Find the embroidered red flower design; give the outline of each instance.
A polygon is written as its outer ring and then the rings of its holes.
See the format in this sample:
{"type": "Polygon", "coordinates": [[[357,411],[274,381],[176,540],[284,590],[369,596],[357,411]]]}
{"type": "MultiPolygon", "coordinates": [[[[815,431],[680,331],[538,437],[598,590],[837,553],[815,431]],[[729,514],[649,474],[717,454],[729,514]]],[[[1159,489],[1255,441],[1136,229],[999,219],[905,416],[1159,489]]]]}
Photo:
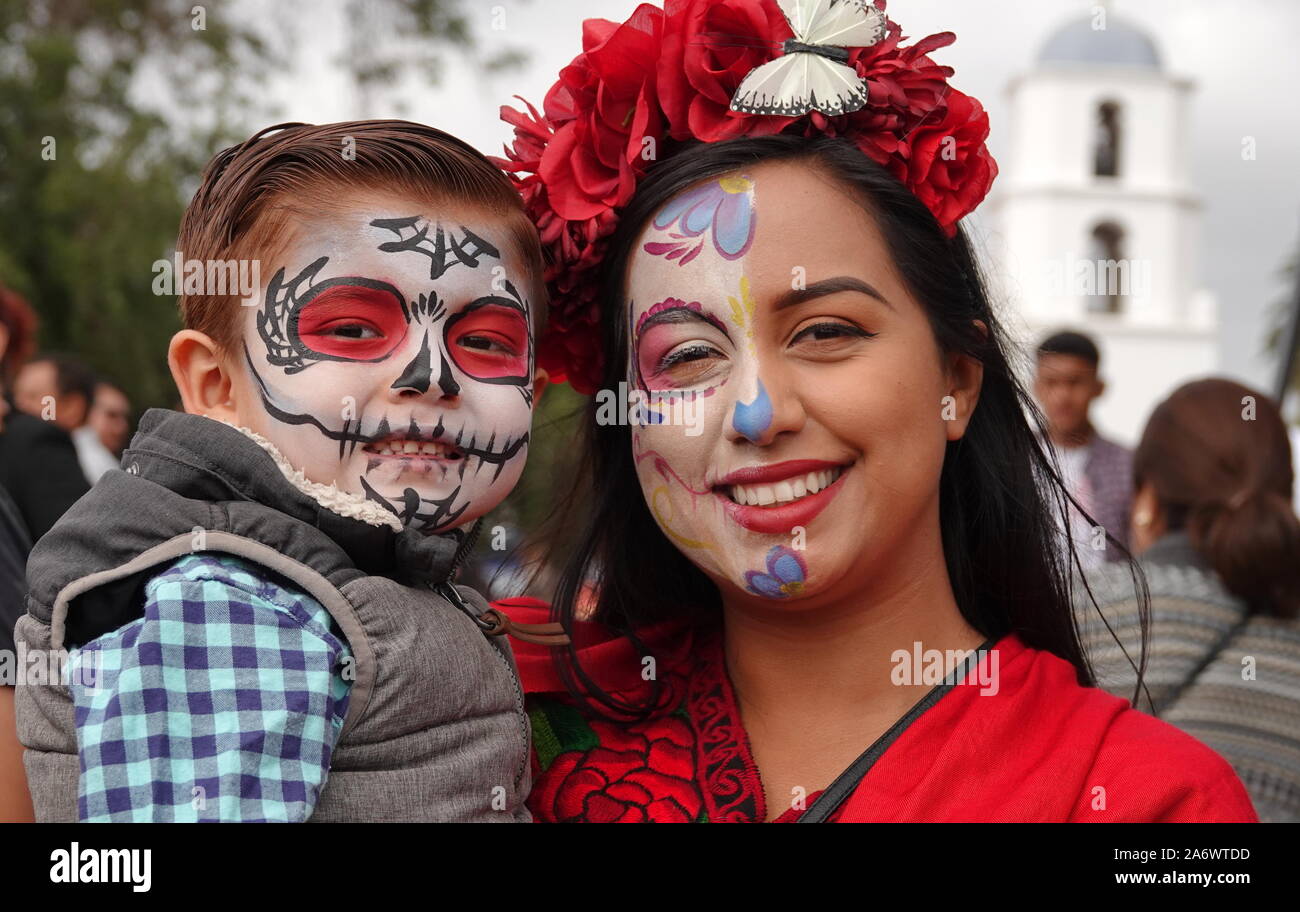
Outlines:
{"type": "Polygon", "coordinates": [[[592,719],[589,723],[601,745],[586,751],[570,751],[556,757],[535,789],[529,803],[537,820],[548,822],[692,822],[698,819],[704,804],[695,779],[694,736],[687,722],[675,715],[633,725],[620,725],[592,719]]]}

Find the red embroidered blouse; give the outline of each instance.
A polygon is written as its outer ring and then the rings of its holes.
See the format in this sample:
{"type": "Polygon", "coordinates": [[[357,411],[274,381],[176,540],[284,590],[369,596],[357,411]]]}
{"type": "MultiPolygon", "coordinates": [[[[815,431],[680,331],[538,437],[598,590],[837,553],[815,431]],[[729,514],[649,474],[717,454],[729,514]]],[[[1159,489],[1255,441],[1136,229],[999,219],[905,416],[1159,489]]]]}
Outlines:
{"type": "MultiPolygon", "coordinates": [[[[1228,763],[1212,750],[1171,725],[1129,708],[1126,700],[1078,684],[1073,666],[1052,654],[1027,647],[1013,633],[996,642],[995,688],[979,686],[974,672],[964,684],[937,688],[873,746],[865,775],[829,819],[837,822],[970,821],[1166,822],[1189,821],[1257,822],[1248,794],[1228,763]]],[[[538,822],[762,822],[767,816],[763,789],[725,668],[720,632],[662,625],[640,633],[655,658],[662,687],[656,712],[644,722],[616,723],[586,716],[575,707],[556,673],[548,647],[512,640],[526,696],[533,734],[533,789],[527,804],[538,822]]],[[[591,624],[579,624],[575,632],[584,670],[607,691],[632,699],[650,694],[640,655],[625,638],[613,637],[591,624]]],[[[496,603],[514,620],[538,624],[548,619],[546,603],[522,597],[496,603]]],[[[784,812],[775,822],[794,822],[821,792],[784,812]]]]}

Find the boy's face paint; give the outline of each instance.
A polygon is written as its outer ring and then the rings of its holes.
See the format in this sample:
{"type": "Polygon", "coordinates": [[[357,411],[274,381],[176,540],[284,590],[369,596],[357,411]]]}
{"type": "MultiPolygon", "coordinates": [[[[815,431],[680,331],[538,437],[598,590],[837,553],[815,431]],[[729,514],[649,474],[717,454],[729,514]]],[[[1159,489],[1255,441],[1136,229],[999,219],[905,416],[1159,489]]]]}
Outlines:
{"type": "Polygon", "coordinates": [[[703,433],[689,434],[679,422],[644,423],[632,431],[637,470],[647,505],[667,537],[725,590],[771,600],[856,590],[872,582],[866,574],[879,558],[899,554],[901,530],[916,529],[923,511],[937,506],[938,481],[950,428],[942,415],[946,373],[927,318],[898,277],[880,233],[861,205],[831,180],[801,165],[770,164],[692,188],[668,203],[645,227],[630,260],[626,285],[629,383],[666,414],[673,397],[695,397],[703,433]]]}
{"type": "Polygon", "coordinates": [[[246,308],[240,357],[247,372],[241,379],[239,419],[270,440],[306,478],[383,503],[409,526],[432,532],[464,525],[496,506],[516,484],[526,460],[533,401],[534,358],[529,283],[500,224],[474,209],[450,206],[432,209],[381,197],[353,201],[297,230],[288,250],[262,274],[272,276],[261,292],[261,306],[246,308]]]}

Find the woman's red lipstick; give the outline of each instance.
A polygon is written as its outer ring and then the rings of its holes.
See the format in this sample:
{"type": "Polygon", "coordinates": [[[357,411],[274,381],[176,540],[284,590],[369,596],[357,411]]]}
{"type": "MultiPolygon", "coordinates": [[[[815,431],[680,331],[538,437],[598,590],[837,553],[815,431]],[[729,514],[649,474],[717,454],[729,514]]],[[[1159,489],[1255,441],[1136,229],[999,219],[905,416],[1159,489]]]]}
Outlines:
{"type": "Polygon", "coordinates": [[[717,482],[714,492],[722,501],[724,507],[732,519],[745,528],[759,533],[776,534],[789,532],[793,527],[807,524],[821,512],[838,493],[841,481],[850,466],[841,463],[803,459],[741,469],[731,472],[717,482]],[[763,506],[738,504],[731,498],[725,489],[732,485],[747,485],[779,482],[799,478],[811,472],[827,471],[834,469],[844,470],[828,485],[815,493],[783,503],[763,506]]]}

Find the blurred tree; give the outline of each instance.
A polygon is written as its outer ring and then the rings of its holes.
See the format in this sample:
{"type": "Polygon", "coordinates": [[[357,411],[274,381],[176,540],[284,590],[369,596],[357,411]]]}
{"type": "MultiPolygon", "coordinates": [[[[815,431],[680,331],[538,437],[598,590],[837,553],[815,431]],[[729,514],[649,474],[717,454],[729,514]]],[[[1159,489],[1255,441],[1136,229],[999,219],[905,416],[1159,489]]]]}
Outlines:
{"type": "Polygon", "coordinates": [[[165,363],[166,341],[177,326],[174,299],[151,294],[152,264],[171,248],[183,206],[182,189],[207,159],[209,149],[233,136],[229,108],[239,102],[236,77],[257,66],[264,46],[256,34],[211,15],[196,22],[190,0],[0,0],[0,246],[0,280],[27,296],[41,317],[40,346],[74,352],[119,382],[138,405],[172,404],[174,397],[165,363]],[[159,106],[139,99],[145,80],[164,86],[166,102],[179,107],[206,103],[213,106],[205,134],[183,135],[164,119],[159,106]]]}
{"type": "MultiPolygon", "coordinates": [[[[381,0],[345,0],[344,20],[348,35],[345,49],[335,61],[349,73],[356,94],[354,106],[359,118],[376,109],[376,94],[386,87],[400,87],[412,73],[435,85],[441,79],[448,46],[454,47],[462,63],[481,73],[494,73],[517,67],[527,60],[526,50],[506,42],[492,41],[493,52],[485,53],[478,40],[466,4],[444,0],[408,0],[398,3],[381,0]]],[[[474,19],[491,31],[503,28],[506,6],[472,3],[474,19]]],[[[400,93],[391,104],[404,108],[400,93]]]]}
{"type": "MultiPolygon", "coordinates": [[[[152,294],[153,262],[170,256],[180,216],[204,164],[213,154],[271,121],[260,92],[272,68],[286,66],[309,31],[316,6],[303,0],[252,14],[240,3],[196,3],[192,0],[0,0],[0,281],[27,296],[41,317],[40,346],[75,353],[124,386],[137,409],[176,404],[165,360],[167,339],[179,326],[174,297],[152,294]]],[[[375,56],[409,63],[427,78],[431,61],[448,48],[474,52],[464,0],[347,0],[346,13],[353,21],[396,24],[401,42],[416,41],[419,52],[375,56]]],[[[347,70],[357,86],[374,87],[402,79],[404,66],[366,67],[361,57],[347,70]]],[[[514,59],[508,49],[482,64],[491,66],[514,59]]]]}

